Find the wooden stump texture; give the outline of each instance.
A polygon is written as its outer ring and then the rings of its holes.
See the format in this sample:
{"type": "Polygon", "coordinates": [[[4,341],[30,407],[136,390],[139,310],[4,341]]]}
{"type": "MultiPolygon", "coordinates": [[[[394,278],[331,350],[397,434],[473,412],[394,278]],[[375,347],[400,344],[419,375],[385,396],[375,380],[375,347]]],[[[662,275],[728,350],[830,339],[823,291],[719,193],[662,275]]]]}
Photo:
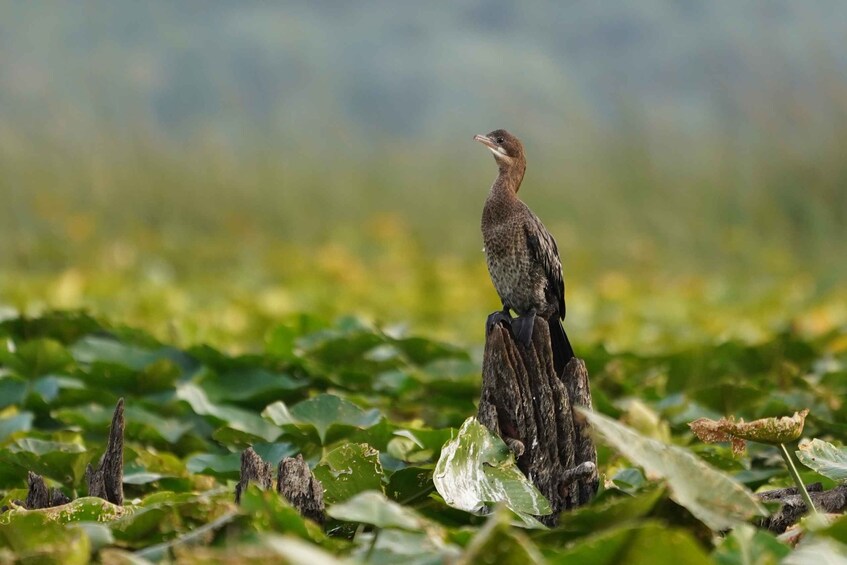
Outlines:
{"type": "Polygon", "coordinates": [[[597,491],[596,448],[587,433],[588,424],[571,409],[576,405],[591,408],[591,398],[587,371],[582,359],[571,359],[560,378],[555,374],[547,322],[538,316],[535,321],[532,342],[529,347],[515,341],[509,328],[501,323],[496,325],[487,337],[484,354],[482,392],[478,412],[478,419],[494,433],[498,434],[514,452],[520,469],[551,503],[553,515],[538,518],[547,525],[555,524],[560,512],[587,503],[597,491]]]}

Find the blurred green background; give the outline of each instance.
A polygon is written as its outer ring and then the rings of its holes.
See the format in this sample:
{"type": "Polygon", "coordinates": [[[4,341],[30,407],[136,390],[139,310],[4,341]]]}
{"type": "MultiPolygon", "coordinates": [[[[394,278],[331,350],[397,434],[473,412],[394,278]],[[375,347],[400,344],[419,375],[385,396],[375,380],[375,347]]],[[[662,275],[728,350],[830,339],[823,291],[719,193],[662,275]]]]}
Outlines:
{"type": "Polygon", "coordinates": [[[235,351],[256,348],[270,326],[305,311],[329,318],[349,313],[465,344],[481,343],[484,316],[499,305],[480,253],[479,217],[496,168],[487,152],[470,138],[504,126],[524,140],[530,162],[522,196],[557,237],[568,287],[568,330],[577,345],[603,343],[608,349],[645,351],[737,339],[756,343],[785,328],[816,335],[847,323],[847,90],[847,55],[842,44],[847,5],[841,2],[519,3],[467,1],[407,4],[391,2],[144,2],[4,3],[0,32],[0,315],[82,307],[122,323],[138,325],[180,346],[204,341],[235,351]]]}

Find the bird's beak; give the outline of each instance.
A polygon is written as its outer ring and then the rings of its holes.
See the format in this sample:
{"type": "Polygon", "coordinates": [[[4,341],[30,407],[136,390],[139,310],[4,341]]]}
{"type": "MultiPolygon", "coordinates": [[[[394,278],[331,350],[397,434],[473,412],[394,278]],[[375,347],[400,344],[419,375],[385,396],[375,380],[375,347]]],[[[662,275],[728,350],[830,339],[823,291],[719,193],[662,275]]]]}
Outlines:
{"type": "Polygon", "coordinates": [[[507,162],[511,162],[511,159],[503,148],[498,145],[489,137],[484,135],[479,134],[474,136],[474,140],[482,143],[489,148],[490,151],[494,154],[495,158],[503,160],[507,162]]]}
{"type": "Polygon", "coordinates": [[[474,140],[482,143],[486,146],[493,151],[497,151],[499,149],[495,143],[488,137],[484,135],[479,134],[474,136],[474,140]]]}

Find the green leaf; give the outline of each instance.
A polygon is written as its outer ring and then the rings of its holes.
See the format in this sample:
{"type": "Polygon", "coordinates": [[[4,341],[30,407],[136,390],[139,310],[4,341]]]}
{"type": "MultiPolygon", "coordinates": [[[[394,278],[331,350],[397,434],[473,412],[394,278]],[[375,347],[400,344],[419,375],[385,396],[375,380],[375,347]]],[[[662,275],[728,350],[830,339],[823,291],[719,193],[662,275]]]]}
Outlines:
{"type": "Polygon", "coordinates": [[[471,540],[462,558],[463,563],[487,563],[534,564],[540,565],[547,563],[539,551],[523,532],[510,527],[511,515],[501,506],[493,513],[484,526],[471,540]]]}
{"type": "Polygon", "coordinates": [[[69,565],[85,564],[90,561],[91,544],[84,530],[78,527],[68,527],[51,520],[40,512],[28,512],[24,511],[4,518],[4,522],[0,527],[0,548],[12,549],[17,560],[22,562],[43,563],[61,563],[69,565]]]}
{"type": "Polygon", "coordinates": [[[267,407],[262,415],[279,426],[311,427],[315,430],[322,445],[326,445],[344,437],[353,430],[368,428],[379,422],[382,417],[378,410],[373,409],[365,411],[349,401],[330,394],[322,394],[303,401],[289,408],[281,401],[276,402],[267,407]],[[334,433],[329,435],[331,429],[334,433]]]}
{"type": "Polygon", "coordinates": [[[49,441],[32,438],[22,438],[17,440],[7,448],[0,451],[0,462],[16,466],[23,482],[27,469],[65,484],[78,484],[83,476],[85,467],[89,461],[90,455],[84,446],[77,443],[72,443],[49,441]]]}
{"type": "Polygon", "coordinates": [[[294,534],[301,538],[313,541],[321,540],[324,536],[321,528],[309,520],[304,519],[299,512],[274,491],[264,491],[253,485],[249,485],[242,495],[241,502],[241,509],[260,530],[294,534]]]}
{"type": "Polygon", "coordinates": [[[839,482],[847,481],[847,449],[837,447],[823,440],[815,439],[800,445],[799,450],[795,452],[800,462],[822,475],[839,482]]]}
{"type": "MultiPolygon", "coordinates": [[[[125,408],[126,432],[126,438],[142,441],[173,444],[178,442],[182,436],[193,428],[190,423],[154,414],[136,405],[132,405],[125,408]]],[[[54,418],[66,423],[77,425],[88,431],[102,432],[105,436],[113,414],[113,408],[95,404],[79,408],[69,408],[57,410],[52,414],[54,418]]]]}
{"type": "Polygon", "coordinates": [[[23,412],[7,418],[0,420],[0,441],[4,440],[9,436],[18,432],[26,432],[30,431],[33,422],[34,416],[31,412],[23,412]]]}
{"type": "Polygon", "coordinates": [[[210,417],[217,422],[235,430],[268,441],[272,441],[280,435],[280,430],[252,412],[232,406],[220,405],[211,402],[204,391],[194,383],[184,383],[177,388],[176,397],[188,403],[196,414],[210,417]]]}
{"type": "Polygon", "coordinates": [[[486,514],[495,503],[502,502],[519,515],[549,515],[552,510],[547,500],[520,471],[509,448],[472,416],[464,422],[457,436],[443,448],[435,469],[434,478],[435,487],[448,505],[471,513],[486,514]]]}
{"type": "Polygon", "coordinates": [[[223,455],[204,453],[195,455],[189,458],[186,462],[186,467],[189,472],[199,474],[212,475],[224,479],[238,479],[240,472],[240,456],[237,452],[223,455]]]}
{"type": "Polygon", "coordinates": [[[71,348],[71,353],[78,363],[91,365],[96,362],[120,365],[136,371],[140,370],[157,361],[167,357],[164,353],[133,345],[127,344],[110,337],[94,336],[86,336],[75,343],[71,348]]]}
{"type": "Polygon", "coordinates": [[[327,510],[327,515],[339,520],[369,524],[381,528],[396,528],[414,531],[421,530],[425,520],[414,511],[386,498],[382,492],[376,491],[363,491],[343,502],[332,505],[327,510]]]}
{"type": "Polygon", "coordinates": [[[21,405],[25,397],[28,386],[27,381],[20,377],[0,374],[0,409],[14,405],[21,405]]]}
{"type": "Polygon", "coordinates": [[[361,492],[372,490],[382,491],[383,471],[379,459],[379,452],[365,444],[344,444],[326,454],[318,465],[313,470],[315,477],[320,480],[325,490],[324,499],[329,505],[346,500],[361,492]]]}
{"type": "Polygon", "coordinates": [[[779,541],[767,531],[759,530],[748,524],[743,524],[735,528],[719,545],[712,555],[713,560],[720,565],[775,565],[791,551],[789,547],[779,541]]]}
{"type": "Polygon", "coordinates": [[[542,537],[561,540],[563,536],[571,537],[593,533],[630,521],[635,521],[648,515],[655,507],[665,494],[665,488],[654,488],[648,491],[640,493],[634,496],[624,495],[593,501],[589,504],[561,514],[559,523],[555,529],[542,535],[542,537]]]}
{"type": "Polygon", "coordinates": [[[32,379],[51,373],[61,373],[70,369],[73,365],[73,359],[67,349],[59,342],[49,339],[37,339],[23,343],[9,360],[11,367],[20,375],[32,379]]]}
{"type": "Polygon", "coordinates": [[[702,548],[687,531],[671,528],[664,524],[652,522],[635,525],[627,525],[605,531],[582,539],[566,550],[559,552],[553,556],[548,556],[548,563],[553,564],[615,565],[627,563],[648,563],[652,565],[707,565],[712,563],[702,548]]]}
{"type": "Polygon", "coordinates": [[[199,383],[212,400],[239,403],[264,399],[271,400],[284,396],[291,391],[301,389],[308,383],[295,379],[288,374],[269,371],[258,367],[241,369],[229,371],[220,375],[209,373],[199,383]]]}
{"type": "Polygon", "coordinates": [[[642,436],[620,423],[607,417],[585,409],[579,409],[599,435],[628,459],[644,468],[648,473],[662,477],[667,481],[672,498],[713,530],[717,531],[730,528],[755,516],[766,515],[766,511],[750,491],[723,473],[713,468],[684,448],[667,444],[642,436]]]}

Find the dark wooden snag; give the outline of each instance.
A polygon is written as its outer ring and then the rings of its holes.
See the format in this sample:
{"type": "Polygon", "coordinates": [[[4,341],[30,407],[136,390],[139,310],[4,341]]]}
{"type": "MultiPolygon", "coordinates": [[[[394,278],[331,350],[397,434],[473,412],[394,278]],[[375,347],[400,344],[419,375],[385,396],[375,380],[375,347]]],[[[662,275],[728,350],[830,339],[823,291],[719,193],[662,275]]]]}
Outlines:
{"type": "MultiPolygon", "coordinates": [[[[781,489],[759,493],[756,495],[763,501],[776,501],[782,503],[779,511],[762,521],[761,526],[777,534],[783,533],[787,528],[800,520],[808,511],[807,507],[796,487],[781,489]]],[[[847,511],[847,484],[842,484],[828,491],[823,491],[821,483],[815,483],[806,486],[811,498],[818,511],[826,513],[838,514],[847,511]]]]}
{"type": "Polygon", "coordinates": [[[123,449],[125,422],[124,417],[124,399],[120,398],[114,412],[110,428],[107,448],[101,459],[97,468],[93,469],[89,463],[85,473],[88,489],[88,495],[102,498],[116,505],[123,505],[123,449]]]}
{"type": "Polygon", "coordinates": [[[283,459],[278,466],[278,475],[277,490],[303,517],[311,519],[320,524],[325,522],[325,508],[323,498],[323,488],[321,483],[312,473],[307,463],[303,459],[299,453],[296,458],[288,457],[283,459]]]}
{"type": "Polygon", "coordinates": [[[548,323],[539,316],[535,321],[532,342],[528,347],[514,340],[509,328],[502,323],[496,325],[487,336],[483,362],[483,382],[478,417],[483,424],[502,438],[515,454],[519,468],[551,503],[553,514],[538,518],[547,525],[554,525],[562,511],[587,503],[596,492],[598,485],[595,445],[587,433],[588,423],[571,408],[576,405],[591,408],[591,397],[587,370],[582,359],[572,359],[565,368],[562,377],[555,375],[548,323]]]}
{"type": "Polygon", "coordinates": [[[27,476],[28,492],[24,506],[29,510],[47,508],[62,505],[71,501],[59,488],[48,488],[42,476],[29,471],[27,476]]]}
{"type": "Polygon", "coordinates": [[[236,503],[240,502],[241,495],[251,481],[264,489],[270,489],[272,485],[272,469],[271,465],[265,462],[251,447],[244,451],[241,456],[240,482],[236,485],[235,498],[236,503]]]}

